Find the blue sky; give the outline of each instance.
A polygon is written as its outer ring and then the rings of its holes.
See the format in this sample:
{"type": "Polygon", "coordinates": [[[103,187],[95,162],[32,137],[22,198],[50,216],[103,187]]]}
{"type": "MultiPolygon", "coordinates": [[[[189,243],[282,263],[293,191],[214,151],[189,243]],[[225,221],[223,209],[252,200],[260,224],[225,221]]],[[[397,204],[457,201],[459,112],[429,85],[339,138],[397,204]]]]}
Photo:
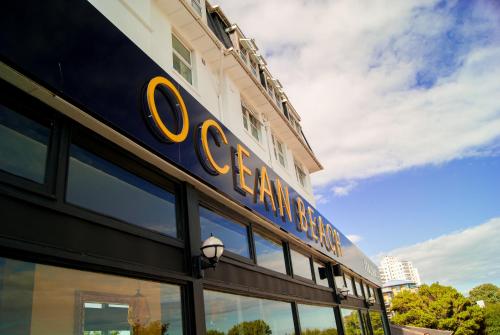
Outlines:
{"type": "Polygon", "coordinates": [[[289,99],[302,118],[301,123],[308,140],[324,167],[323,171],[312,174],[319,210],[376,261],[384,254],[392,254],[414,262],[424,282],[440,281],[466,291],[478,283],[489,281],[500,283],[500,2],[492,0],[420,0],[398,1],[391,0],[363,1],[340,0],[322,1],[290,0],[286,2],[262,0],[218,0],[226,14],[251,38],[255,38],[260,53],[266,56],[270,71],[283,85],[289,99]]]}

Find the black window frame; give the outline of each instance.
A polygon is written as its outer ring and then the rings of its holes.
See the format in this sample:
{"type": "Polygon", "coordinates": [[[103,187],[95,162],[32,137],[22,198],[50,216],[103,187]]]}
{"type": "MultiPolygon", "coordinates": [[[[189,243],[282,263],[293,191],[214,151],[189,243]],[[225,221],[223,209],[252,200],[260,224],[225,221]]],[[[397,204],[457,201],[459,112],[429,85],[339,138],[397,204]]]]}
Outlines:
{"type": "Polygon", "coordinates": [[[185,219],[182,214],[183,210],[181,195],[181,187],[179,183],[156,167],[142,160],[131,153],[104,138],[100,135],[73,122],[70,129],[61,155],[65,157],[64,165],[65,163],[64,179],[61,194],[64,206],[71,209],[73,213],[77,213],[84,217],[91,217],[92,221],[143,237],[160,242],[182,247],[186,238],[185,219]],[[110,216],[66,201],[66,194],[69,172],[69,161],[70,155],[69,151],[72,144],[73,144],[129,172],[171,193],[175,196],[176,228],[177,236],[172,236],[134,224],[134,223],[110,216]]]}
{"type": "Polygon", "coordinates": [[[49,139],[47,146],[47,153],[45,167],[44,183],[40,183],[0,169],[0,183],[15,187],[27,191],[53,199],[56,199],[56,186],[59,145],[61,134],[61,118],[55,111],[45,104],[28,94],[20,90],[0,79],[0,103],[15,112],[48,128],[50,132],[49,139]]]}
{"type": "Polygon", "coordinates": [[[252,225],[252,241],[254,252],[254,256],[255,264],[259,269],[263,269],[265,271],[272,271],[272,273],[282,276],[290,276],[290,271],[287,260],[287,254],[286,241],[283,240],[277,237],[272,237],[270,233],[261,228],[255,228],[254,229],[252,225]],[[285,267],[285,272],[280,272],[263,266],[258,264],[257,258],[258,258],[257,252],[255,246],[255,235],[257,233],[261,237],[268,240],[281,244],[282,253],[283,259],[283,263],[285,267]]]}
{"type": "MultiPolygon", "coordinates": [[[[200,193],[198,207],[204,207],[209,210],[220,216],[232,221],[236,224],[243,225],[246,229],[246,233],[248,241],[249,258],[232,252],[226,249],[225,248],[221,259],[225,257],[251,265],[256,265],[255,248],[254,244],[253,235],[252,223],[247,220],[231,209],[224,205],[217,202],[212,198],[207,195],[200,193]]],[[[200,240],[202,244],[203,242],[202,237],[200,234],[200,240]]]]}

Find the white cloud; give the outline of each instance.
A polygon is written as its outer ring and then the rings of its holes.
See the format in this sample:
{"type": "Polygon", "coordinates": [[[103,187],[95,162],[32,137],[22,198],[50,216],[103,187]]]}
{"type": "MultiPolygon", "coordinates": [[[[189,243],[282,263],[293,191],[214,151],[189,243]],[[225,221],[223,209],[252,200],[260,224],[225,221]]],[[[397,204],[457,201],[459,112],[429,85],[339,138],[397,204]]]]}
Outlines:
{"type": "Polygon", "coordinates": [[[439,282],[445,285],[452,285],[465,292],[476,285],[489,282],[500,284],[500,217],[496,217],[480,225],[439,237],[420,243],[379,254],[375,258],[379,261],[384,255],[393,255],[405,260],[412,261],[414,266],[418,269],[422,282],[427,283],[439,282]]]}
{"type": "Polygon", "coordinates": [[[351,241],[351,242],[356,243],[362,240],[363,238],[359,235],[351,234],[349,234],[345,236],[351,241]]]}
{"type": "Polygon", "coordinates": [[[332,187],[332,190],[335,196],[340,197],[348,195],[357,185],[357,183],[355,182],[350,182],[340,185],[336,185],[332,187]]]}
{"type": "Polygon", "coordinates": [[[500,138],[500,79],[500,60],[498,8],[486,8],[494,2],[476,2],[466,13],[475,17],[458,28],[448,9],[433,10],[438,0],[395,1],[391,0],[363,1],[314,1],[290,0],[285,2],[264,0],[242,1],[217,0],[230,18],[250,37],[255,37],[269,64],[270,71],[283,83],[285,91],[303,119],[302,124],[306,135],[325,169],[313,175],[313,182],[319,186],[335,180],[352,180],[427,164],[439,164],[454,159],[482,154],[482,147],[500,138]],[[414,87],[418,72],[424,77],[438,77],[430,89],[414,87]],[[453,34],[460,35],[460,43],[446,44],[447,38],[453,34]]]}

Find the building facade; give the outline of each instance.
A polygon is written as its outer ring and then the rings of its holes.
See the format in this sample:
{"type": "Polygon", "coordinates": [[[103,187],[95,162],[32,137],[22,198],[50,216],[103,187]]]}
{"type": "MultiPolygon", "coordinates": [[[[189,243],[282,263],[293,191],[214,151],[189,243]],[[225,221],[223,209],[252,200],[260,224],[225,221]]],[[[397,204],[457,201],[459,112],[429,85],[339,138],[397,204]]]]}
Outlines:
{"type": "Polygon", "coordinates": [[[417,286],[421,285],[420,277],[417,268],[413,267],[412,262],[400,259],[394,256],[385,256],[382,260],[379,269],[381,279],[384,284],[390,281],[397,280],[403,280],[410,281],[414,282],[417,286]]]}
{"type": "Polygon", "coordinates": [[[10,2],[0,5],[0,277],[0,334],[121,334],[390,334],[376,266],[330,222],[315,209],[309,174],[323,169],[301,130],[300,118],[279,82],[272,75],[256,44],[216,6],[200,0],[59,0],[48,2],[10,2]]]}

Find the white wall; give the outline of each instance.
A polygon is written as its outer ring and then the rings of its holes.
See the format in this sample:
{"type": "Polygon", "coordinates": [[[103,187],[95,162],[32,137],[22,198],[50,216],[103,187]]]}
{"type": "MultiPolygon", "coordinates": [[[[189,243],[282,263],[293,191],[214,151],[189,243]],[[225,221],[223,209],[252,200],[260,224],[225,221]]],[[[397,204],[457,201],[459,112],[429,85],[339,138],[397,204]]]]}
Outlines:
{"type": "MultiPolygon", "coordinates": [[[[241,110],[241,99],[239,89],[228,77],[223,75],[221,83],[219,76],[219,65],[212,69],[202,62],[203,55],[196,49],[193,53],[193,86],[189,83],[173,69],[172,48],[171,36],[173,31],[182,39],[182,32],[173,27],[168,18],[158,6],[156,1],[148,0],[88,0],[95,7],[142,50],[147,54],[162,68],[173,77],[222,123],[229,129],[251,150],[261,159],[272,167],[280,176],[286,182],[300,193],[306,200],[315,205],[315,201],[312,192],[308,171],[304,169],[307,175],[307,186],[305,190],[297,180],[295,175],[293,155],[290,150],[286,149],[287,169],[284,169],[275,159],[269,129],[264,127],[262,131],[262,141],[259,143],[244,129],[241,110]],[[217,96],[220,85],[220,98],[217,96]]],[[[189,47],[193,49],[190,44],[183,41],[189,47]]],[[[168,0],[172,1],[183,1],[181,0],[168,0]]]]}

